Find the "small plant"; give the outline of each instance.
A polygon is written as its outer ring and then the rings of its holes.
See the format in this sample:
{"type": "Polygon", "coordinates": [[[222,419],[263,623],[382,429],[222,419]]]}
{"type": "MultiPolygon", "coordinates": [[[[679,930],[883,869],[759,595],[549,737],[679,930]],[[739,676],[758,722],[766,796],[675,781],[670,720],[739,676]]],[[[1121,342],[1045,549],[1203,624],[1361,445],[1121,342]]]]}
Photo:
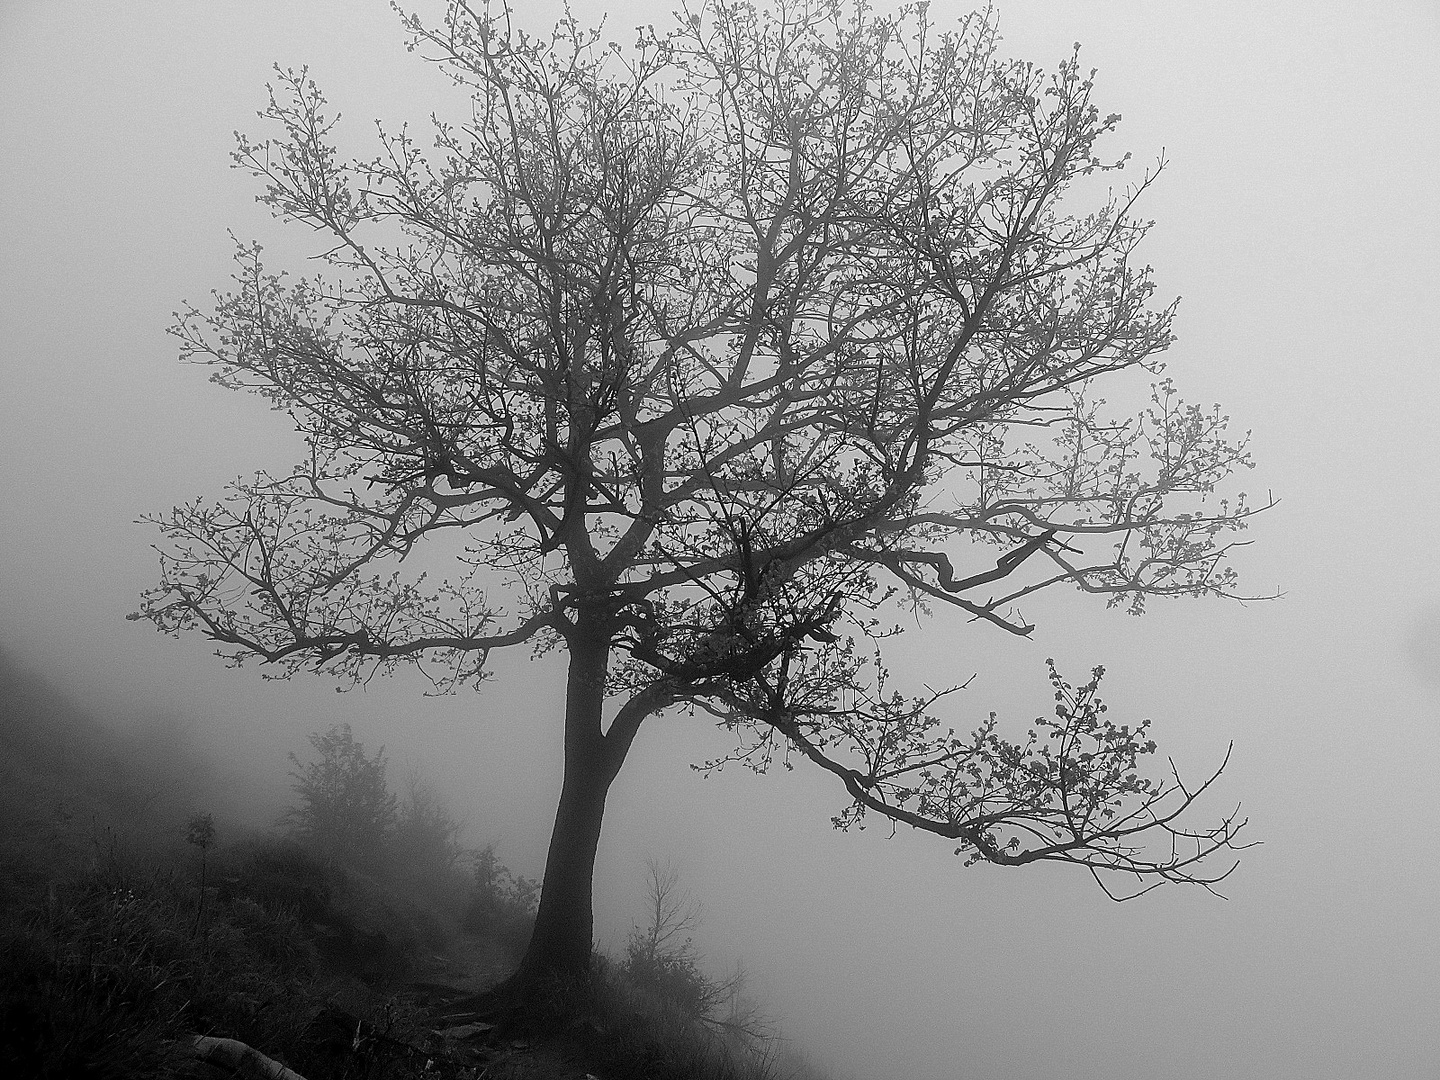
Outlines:
{"type": "Polygon", "coordinates": [[[187,820],[185,834],[186,842],[198,848],[200,852],[200,874],[199,893],[195,926],[191,936],[198,934],[202,921],[205,899],[207,861],[206,857],[208,849],[214,843],[216,832],[213,817],[210,813],[196,813],[187,820]]]}

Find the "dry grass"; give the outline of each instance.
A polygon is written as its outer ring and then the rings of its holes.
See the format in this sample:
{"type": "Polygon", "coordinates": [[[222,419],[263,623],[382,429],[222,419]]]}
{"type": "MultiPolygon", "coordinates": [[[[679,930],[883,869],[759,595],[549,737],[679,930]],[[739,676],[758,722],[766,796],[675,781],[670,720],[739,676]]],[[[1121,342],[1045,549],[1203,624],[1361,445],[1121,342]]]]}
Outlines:
{"type": "Polygon", "coordinates": [[[9,914],[9,928],[0,940],[0,1074],[17,1076],[122,1078],[174,1076],[185,1061],[176,1048],[191,1033],[221,1033],[282,1051],[296,1047],[303,1032],[305,1007],[315,992],[319,974],[313,951],[293,914],[243,897],[211,901],[210,910],[197,925],[199,891],[192,882],[172,870],[140,864],[117,851],[71,880],[52,883],[44,904],[9,914]]]}

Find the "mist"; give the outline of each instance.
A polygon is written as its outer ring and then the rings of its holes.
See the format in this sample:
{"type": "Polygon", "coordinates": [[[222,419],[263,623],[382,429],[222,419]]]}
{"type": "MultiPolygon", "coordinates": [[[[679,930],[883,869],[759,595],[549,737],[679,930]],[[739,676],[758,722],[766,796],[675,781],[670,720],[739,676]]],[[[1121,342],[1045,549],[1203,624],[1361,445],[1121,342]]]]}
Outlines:
{"type": "MultiPolygon", "coordinates": [[[[956,729],[970,730],[992,711],[1019,727],[1051,709],[1044,659],[1075,675],[1103,663],[1112,716],[1154,719],[1154,736],[1185,775],[1206,773],[1235,748],[1200,817],[1242,806],[1252,847],[1217,896],[1176,886],[1116,905],[1074,867],[965,867],[943,840],[906,831],[831,829],[845,793],[818,772],[693,771],[733,745],[704,718],[665,714],[647,722],[610,796],[596,875],[596,935],[602,949],[621,950],[643,905],[646,859],[668,860],[706,909],[696,943],[717,969],[742,961],[754,995],[807,1058],[833,1078],[1025,1080],[1432,1077],[1440,982],[1436,775],[1440,775],[1440,583],[1433,547],[1440,517],[1436,440],[1440,129],[1433,114],[1440,17],[1433,3],[1011,3],[998,4],[1003,52],[1053,66],[1079,41],[1102,109],[1124,114],[1110,147],[1167,167],[1142,209],[1159,223],[1139,252],[1156,270],[1161,295],[1183,297],[1167,372],[1192,401],[1222,403],[1258,462],[1241,486],[1281,501],[1255,521],[1235,564],[1257,602],[1156,602],[1141,619],[1072,593],[1026,605],[1037,631],[1026,641],[942,615],[907,636],[902,676],[974,682],[951,705],[956,729]]],[[[306,755],[308,735],[347,722],[368,747],[384,746],[396,778],[415,768],[465,824],[465,843],[494,849],[516,873],[539,878],[560,786],[562,658],[500,657],[482,689],[438,697],[413,673],[345,689],[324,678],[265,679],[259,667],[229,668],[199,639],[171,640],[127,618],[157,575],[153,531],[135,520],[295,458],[298,442],[287,418],[177,362],[171,312],[228,284],[232,232],[298,270],[307,238],[270,220],[248,175],[229,168],[235,129],[255,133],[273,63],[309,69],[343,119],[344,145],[367,154],[374,125],[455,114],[465,104],[433,68],[404,50],[400,23],[384,3],[127,0],[84,8],[21,0],[0,8],[0,581],[1,706],[41,746],[49,699],[87,717],[85,743],[157,794],[155,821],[210,810],[223,828],[270,828],[291,798],[287,755],[306,755]]],[[[606,27],[622,42],[639,22],[665,23],[667,4],[610,4],[606,27]]],[[[548,1],[523,8],[528,24],[546,29],[562,10],[548,1]]],[[[582,24],[598,20],[606,4],[573,5],[582,24]]],[[[970,8],[932,3],[942,24],[970,8]]]]}

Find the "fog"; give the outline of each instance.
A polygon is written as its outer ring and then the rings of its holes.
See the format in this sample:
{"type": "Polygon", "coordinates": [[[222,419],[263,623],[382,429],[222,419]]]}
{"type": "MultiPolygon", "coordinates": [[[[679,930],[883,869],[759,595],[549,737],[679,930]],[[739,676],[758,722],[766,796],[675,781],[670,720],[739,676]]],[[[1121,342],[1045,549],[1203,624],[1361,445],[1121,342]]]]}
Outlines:
{"type": "MultiPolygon", "coordinates": [[[[1141,620],[1067,594],[1025,610],[1039,628],[1027,642],[941,616],[904,646],[908,674],[977,679],[954,705],[957,727],[996,711],[1017,724],[1050,709],[1043,658],[1074,674],[1104,663],[1113,715],[1154,718],[1156,739],[1192,774],[1214,767],[1233,738],[1235,755],[1200,817],[1243,805],[1254,847],[1217,897],[1172,887],[1117,906],[1075,868],[966,868],[937,837],[831,830],[843,793],[816,773],[699,775],[688,767],[729,747],[702,719],[666,716],[648,722],[610,798],[597,878],[597,935],[616,949],[636,918],[647,856],[670,860],[707,909],[699,944],[718,967],[742,959],[755,992],[791,1040],[836,1077],[1009,1080],[1434,1077],[1439,991],[1440,628],[1437,299],[1440,295],[1440,130],[1435,108],[1440,12],[1432,2],[999,3],[1004,51],[1053,66],[1079,40],[1102,108],[1125,116],[1111,147],[1170,162],[1143,209],[1159,223],[1142,249],[1165,294],[1183,297],[1168,373],[1192,401],[1219,401],[1252,439],[1257,468],[1241,486],[1282,500],[1256,522],[1237,561],[1246,587],[1275,601],[1156,603],[1141,620]]],[[[284,259],[307,239],[269,220],[247,175],[228,168],[234,129],[256,131],[270,64],[308,65],[363,153],[372,118],[416,123],[464,104],[419,57],[405,53],[397,17],[372,0],[129,0],[91,6],[8,0],[0,15],[0,651],[42,672],[99,716],[139,731],[159,716],[213,764],[216,813],[267,819],[283,801],[286,755],[337,721],[428,778],[516,871],[538,877],[560,781],[559,665],[504,656],[482,692],[432,698],[419,678],[382,679],[340,695],[324,678],[266,681],[255,668],[228,670],[200,639],[170,640],[125,617],[157,575],[152,533],[134,520],[294,457],[294,434],[256,398],[224,392],[176,359],[170,312],[227,283],[231,231],[284,259]]],[[[667,18],[667,4],[609,5],[612,35],[667,18]]],[[[521,9],[541,27],[561,13],[549,0],[521,9]]],[[[942,23],[969,8],[936,1],[930,11],[942,23]]],[[[576,3],[583,23],[606,6],[576,3]]]]}

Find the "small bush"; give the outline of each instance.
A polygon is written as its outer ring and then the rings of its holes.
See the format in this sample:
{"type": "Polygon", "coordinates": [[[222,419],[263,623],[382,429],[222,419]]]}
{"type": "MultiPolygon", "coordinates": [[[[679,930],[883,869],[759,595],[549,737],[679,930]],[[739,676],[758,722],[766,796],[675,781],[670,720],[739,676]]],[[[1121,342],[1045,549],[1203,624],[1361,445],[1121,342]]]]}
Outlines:
{"type": "Polygon", "coordinates": [[[306,849],[295,841],[266,839],[244,842],[228,853],[222,866],[222,893],[239,893],[269,909],[287,911],[304,923],[324,922],[328,915],[337,874],[335,870],[322,864],[306,849]]]}
{"type": "Polygon", "coordinates": [[[282,911],[292,916],[307,940],[334,971],[372,985],[391,984],[408,975],[412,958],[427,930],[425,909],[389,888],[384,881],[326,859],[292,840],[251,839],[228,856],[222,887],[223,894],[268,910],[282,911]]]}
{"type": "Polygon", "coordinates": [[[630,1080],[777,1080],[777,1047],[774,1041],[739,1038],[696,1019],[675,1004],[635,985],[620,966],[597,954],[585,979],[549,984],[536,1020],[541,1025],[570,1032],[590,1067],[605,1075],[623,1076],[630,1080]]]}

